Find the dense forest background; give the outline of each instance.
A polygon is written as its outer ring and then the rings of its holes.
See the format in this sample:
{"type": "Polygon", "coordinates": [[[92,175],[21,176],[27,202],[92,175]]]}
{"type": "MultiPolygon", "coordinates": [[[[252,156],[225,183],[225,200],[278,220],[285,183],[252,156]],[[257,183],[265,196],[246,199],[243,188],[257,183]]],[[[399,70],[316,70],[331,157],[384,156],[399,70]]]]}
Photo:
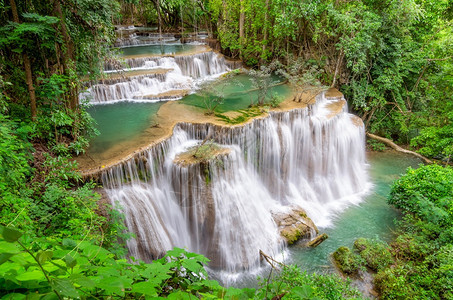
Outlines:
{"type": "MultiPolygon", "coordinates": [[[[96,184],[83,182],[72,157],[84,153],[96,131],[93,121],[78,98],[86,80],[100,78],[104,60],[115,60],[115,24],[157,26],[159,32],[177,32],[188,37],[194,32],[207,31],[211,37],[219,41],[223,54],[242,59],[247,66],[257,69],[277,61],[293,85],[302,91],[315,81],[339,88],[345,95],[353,111],[363,119],[367,131],[389,138],[410,149],[449,165],[453,151],[453,2],[449,0],[363,0],[359,1],[331,0],[304,1],[284,0],[39,0],[0,0],[0,218],[2,237],[0,241],[0,296],[15,299],[33,293],[48,297],[129,297],[167,295],[177,292],[200,296],[207,292],[218,296],[271,298],[281,294],[331,298],[357,295],[338,278],[310,276],[292,268],[286,269],[279,280],[261,290],[224,289],[214,282],[202,280],[203,276],[181,275],[181,266],[201,275],[205,258],[179,250],[168,254],[168,258],[151,265],[132,265],[121,259],[125,254],[124,241],[127,237],[120,214],[105,205],[99,206],[100,196],[94,190],[96,184]]],[[[382,295],[388,298],[420,297],[447,298],[452,295],[451,261],[452,183],[450,167],[441,170],[428,167],[424,173],[416,174],[408,170],[407,180],[396,185],[391,203],[403,209],[408,216],[403,223],[401,243],[389,246],[388,262],[379,279],[382,295]],[[423,180],[437,182],[434,191],[415,183],[423,180]],[[423,278],[402,279],[405,271],[423,274],[423,278]],[[442,279],[444,290],[438,290],[436,282],[442,279]]],[[[352,260],[345,260],[356,266],[364,263],[352,260]]],[[[360,256],[366,247],[359,243],[360,256]]],[[[371,143],[371,147],[380,148],[379,144],[371,143]]]]}

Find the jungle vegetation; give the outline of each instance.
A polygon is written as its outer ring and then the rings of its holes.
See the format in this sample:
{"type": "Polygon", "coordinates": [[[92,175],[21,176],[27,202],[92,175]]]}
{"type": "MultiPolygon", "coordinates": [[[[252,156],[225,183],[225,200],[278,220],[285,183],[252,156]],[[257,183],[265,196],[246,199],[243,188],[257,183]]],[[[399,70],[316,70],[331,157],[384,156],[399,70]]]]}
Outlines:
{"type": "MultiPolygon", "coordinates": [[[[191,32],[206,31],[220,42],[223,53],[243,60],[245,64],[258,70],[278,61],[281,69],[303,90],[309,81],[336,87],[344,93],[352,108],[364,121],[368,131],[390,138],[427,156],[450,164],[453,151],[453,37],[452,30],[453,2],[449,0],[325,0],[305,1],[283,0],[0,0],[0,299],[51,298],[145,298],[161,296],[170,298],[285,299],[329,299],[360,298],[360,294],[337,276],[309,275],[292,266],[286,267],[272,280],[263,279],[259,289],[226,289],[208,278],[203,266],[208,260],[202,256],[177,249],[168,252],[166,257],[151,264],[127,262],[124,242],[128,237],[119,213],[101,201],[95,183],[83,181],[73,157],[84,152],[91,138],[97,133],[92,119],[78,99],[85,80],[99,78],[104,61],[112,58],[115,24],[156,25],[160,31],[176,31],[189,38],[191,32]]],[[[351,263],[345,270],[353,274],[356,268],[368,268],[376,272],[375,282],[381,296],[388,299],[417,298],[447,299],[452,297],[452,218],[452,167],[429,166],[411,170],[394,184],[389,203],[404,211],[397,239],[389,245],[379,241],[357,240],[354,251],[342,249],[337,256],[350,255],[344,261],[351,263]]]]}

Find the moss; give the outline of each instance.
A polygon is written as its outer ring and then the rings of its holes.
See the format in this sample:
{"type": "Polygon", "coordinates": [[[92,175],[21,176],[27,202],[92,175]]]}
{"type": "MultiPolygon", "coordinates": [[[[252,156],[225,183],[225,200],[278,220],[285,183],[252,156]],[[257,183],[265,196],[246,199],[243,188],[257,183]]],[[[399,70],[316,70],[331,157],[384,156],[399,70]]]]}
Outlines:
{"type": "Polygon", "coordinates": [[[339,247],[333,254],[333,258],[339,268],[344,274],[351,275],[357,274],[359,270],[363,267],[363,261],[361,257],[357,254],[352,251],[347,247],[339,247]]]}
{"type": "Polygon", "coordinates": [[[299,228],[295,227],[290,227],[292,228],[288,228],[281,231],[281,235],[285,238],[289,246],[290,245],[291,245],[301,238],[302,234],[301,230],[299,228]]]}
{"type": "Polygon", "coordinates": [[[359,252],[361,257],[366,261],[366,265],[374,271],[378,271],[384,269],[393,263],[393,259],[390,251],[388,245],[384,242],[380,241],[376,241],[363,238],[359,238],[354,242],[354,246],[359,252]]]}

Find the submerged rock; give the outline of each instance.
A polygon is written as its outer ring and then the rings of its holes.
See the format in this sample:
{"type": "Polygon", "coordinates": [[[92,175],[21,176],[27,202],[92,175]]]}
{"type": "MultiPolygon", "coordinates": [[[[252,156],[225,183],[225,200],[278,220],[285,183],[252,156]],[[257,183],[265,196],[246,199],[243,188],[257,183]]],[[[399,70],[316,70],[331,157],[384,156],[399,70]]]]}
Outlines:
{"type": "Polygon", "coordinates": [[[313,235],[318,233],[318,229],[311,219],[309,218],[304,210],[298,207],[294,207],[287,213],[274,213],[273,217],[279,229],[281,236],[284,238],[288,245],[291,245],[301,239],[309,239],[313,235]]]}

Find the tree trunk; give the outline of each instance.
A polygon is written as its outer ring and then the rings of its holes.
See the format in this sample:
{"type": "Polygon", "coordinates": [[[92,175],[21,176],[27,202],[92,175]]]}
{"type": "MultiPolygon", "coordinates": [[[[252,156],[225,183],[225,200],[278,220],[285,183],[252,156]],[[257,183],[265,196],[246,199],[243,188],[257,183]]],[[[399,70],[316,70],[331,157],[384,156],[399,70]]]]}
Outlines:
{"type": "Polygon", "coordinates": [[[269,2],[269,0],[266,0],[265,3],[265,11],[264,28],[263,44],[262,49],[262,54],[265,54],[268,36],[268,29],[267,31],[268,25],[267,26],[268,20],[269,2]]]}
{"type": "MultiPolygon", "coordinates": [[[[71,79],[70,73],[71,63],[73,61],[74,53],[74,47],[71,39],[68,33],[66,25],[64,21],[64,17],[62,12],[61,5],[59,0],[54,0],[54,10],[56,15],[60,20],[60,31],[63,37],[65,48],[63,48],[63,64],[64,72],[68,77],[70,81],[71,79]]],[[[69,98],[69,106],[71,110],[77,109],[78,105],[78,89],[77,84],[73,85],[71,83],[70,87],[69,98]]]]}
{"type": "Polygon", "coordinates": [[[244,0],[240,0],[240,9],[239,28],[239,34],[240,52],[240,56],[242,59],[242,48],[244,41],[244,27],[245,19],[244,4],[244,0]]]}
{"type": "Polygon", "coordinates": [[[158,14],[158,21],[159,25],[158,23],[159,31],[159,37],[161,40],[162,36],[162,19],[160,6],[160,2],[159,0],[155,0],[156,9],[158,14]]]}
{"type": "Polygon", "coordinates": [[[366,135],[370,138],[374,139],[383,143],[397,151],[400,152],[412,155],[419,158],[420,159],[426,164],[432,164],[433,162],[424,156],[421,155],[415,152],[408,150],[405,149],[397,145],[392,141],[389,139],[378,136],[367,132],[366,135]]]}
{"type": "MultiPolygon", "coordinates": [[[[23,52],[22,55],[26,77],[26,81],[28,88],[30,100],[31,117],[34,122],[36,119],[37,112],[36,101],[35,89],[33,85],[33,80],[31,63],[27,54],[23,52]]],[[[16,4],[14,0],[10,0],[11,10],[12,8],[13,21],[17,23],[20,23],[19,17],[16,4]]]]}
{"type": "Polygon", "coordinates": [[[337,76],[342,76],[337,74],[340,72],[341,64],[341,63],[343,59],[344,53],[342,48],[338,57],[335,69],[334,76],[331,86],[332,87],[334,87],[336,82],[337,76]]]}

